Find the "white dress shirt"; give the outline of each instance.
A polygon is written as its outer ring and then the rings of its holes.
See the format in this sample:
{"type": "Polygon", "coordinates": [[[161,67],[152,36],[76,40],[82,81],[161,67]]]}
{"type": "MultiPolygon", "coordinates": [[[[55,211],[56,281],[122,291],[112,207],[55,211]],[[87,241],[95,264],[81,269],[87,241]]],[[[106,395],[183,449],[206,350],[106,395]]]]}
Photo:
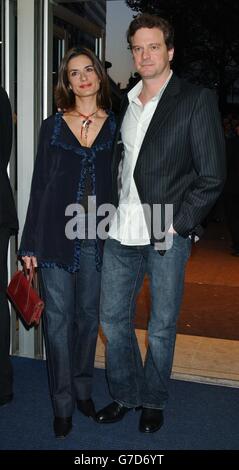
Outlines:
{"type": "Polygon", "coordinates": [[[156,95],[144,105],[138,98],[141,92],[143,84],[141,80],[134,88],[128,92],[129,105],[123,120],[121,131],[122,140],[124,145],[124,154],[121,178],[121,188],[118,208],[111,222],[109,233],[110,238],[116,239],[125,245],[145,245],[150,244],[150,238],[145,219],[143,208],[140,201],[133,175],[142,143],[153,115],[165,89],[172,75],[171,70],[169,76],[156,95]]]}

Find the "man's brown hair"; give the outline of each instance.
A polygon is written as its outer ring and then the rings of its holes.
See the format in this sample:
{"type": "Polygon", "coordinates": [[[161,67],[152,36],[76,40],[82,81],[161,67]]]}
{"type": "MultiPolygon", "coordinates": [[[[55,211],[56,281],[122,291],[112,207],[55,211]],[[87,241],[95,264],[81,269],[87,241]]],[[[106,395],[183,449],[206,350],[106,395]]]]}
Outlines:
{"type": "Polygon", "coordinates": [[[161,30],[164,36],[165,43],[168,50],[174,48],[174,30],[170,23],[166,20],[158,16],[149,14],[148,13],[144,13],[138,15],[130,24],[127,33],[127,40],[131,49],[132,43],[131,45],[132,37],[135,35],[136,31],[142,28],[157,28],[161,30]]]}

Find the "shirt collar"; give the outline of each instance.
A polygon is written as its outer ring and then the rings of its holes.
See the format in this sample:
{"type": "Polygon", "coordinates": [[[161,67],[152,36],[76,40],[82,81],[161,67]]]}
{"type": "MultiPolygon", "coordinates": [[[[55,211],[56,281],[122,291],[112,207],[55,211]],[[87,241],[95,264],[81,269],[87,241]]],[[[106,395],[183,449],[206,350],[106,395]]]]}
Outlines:
{"type": "MultiPolygon", "coordinates": [[[[143,86],[143,82],[141,79],[127,94],[129,102],[130,103],[133,101],[138,101],[138,97],[141,92],[143,86]]],[[[172,76],[173,72],[171,69],[169,75],[164,83],[160,89],[157,93],[151,100],[151,101],[155,101],[160,99],[163,93],[163,92],[168,84],[168,83],[172,76]]]]}

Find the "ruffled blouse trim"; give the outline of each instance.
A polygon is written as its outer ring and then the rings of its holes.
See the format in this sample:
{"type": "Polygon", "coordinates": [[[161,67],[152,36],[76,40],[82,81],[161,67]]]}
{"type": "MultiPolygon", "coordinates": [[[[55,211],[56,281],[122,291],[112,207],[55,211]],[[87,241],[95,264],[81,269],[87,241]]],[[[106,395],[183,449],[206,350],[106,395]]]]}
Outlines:
{"type": "Polygon", "coordinates": [[[73,145],[65,143],[61,139],[61,128],[63,120],[63,112],[57,112],[55,115],[55,122],[53,132],[50,143],[54,146],[60,147],[67,151],[72,151],[76,154],[82,157],[82,163],[84,164],[92,162],[95,160],[95,156],[97,152],[105,150],[110,150],[112,146],[113,141],[114,133],[116,126],[114,115],[111,110],[108,112],[109,118],[109,126],[111,137],[107,142],[101,143],[94,145],[93,143],[92,147],[87,148],[80,145],[73,145]]]}
{"type": "MultiPolygon", "coordinates": [[[[74,260],[73,265],[68,265],[60,263],[48,261],[42,261],[38,263],[38,267],[41,268],[53,268],[57,267],[58,268],[63,269],[70,273],[74,273],[80,270],[80,264],[81,244],[81,240],[77,239],[75,243],[74,260]]],[[[102,255],[98,245],[98,241],[96,239],[95,241],[95,259],[96,267],[97,271],[101,272],[102,262],[102,255]]],[[[18,251],[18,255],[19,257],[28,256],[36,256],[37,258],[37,254],[33,252],[20,250],[18,251]]]]}

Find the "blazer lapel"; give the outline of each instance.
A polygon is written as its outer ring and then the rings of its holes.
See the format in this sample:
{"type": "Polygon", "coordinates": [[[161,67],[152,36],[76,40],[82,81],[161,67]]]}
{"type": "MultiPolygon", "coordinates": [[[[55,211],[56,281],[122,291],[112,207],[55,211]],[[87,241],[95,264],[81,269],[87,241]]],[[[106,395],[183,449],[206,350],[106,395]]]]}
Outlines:
{"type": "Polygon", "coordinates": [[[140,159],[140,155],[152,138],[154,134],[158,132],[160,128],[174,108],[177,102],[176,97],[180,90],[180,81],[177,76],[173,75],[166,88],[162,96],[154,113],[146,133],[143,141],[141,147],[138,160],[140,159]]]}
{"type": "MultiPolygon", "coordinates": [[[[174,74],[173,74],[163,94],[152,118],[141,146],[137,162],[137,168],[141,158],[142,152],[147,145],[150,141],[154,134],[158,132],[160,128],[168,116],[176,105],[177,100],[176,98],[180,91],[180,79],[174,74]]],[[[113,150],[113,162],[112,166],[113,172],[117,170],[118,166],[121,156],[121,152],[117,151],[119,145],[121,141],[121,137],[120,132],[124,116],[128,107],[129,103],[127,95],[126,95],[122,103],[121,109],[119,114],[113,150]]]]}
{"type": "Polygon", "coordinates": [[[122,103],[118,119],[115,136],[113,147],[113,170],[115,166],[115,164],[119,163],[120,155],[118,151],[117,152],[117,147],[121,141],[121,127],[123,120],[125,114],[129,103],[127,94],[122,103]]]}
{"type": "Polygon", "coordinates": [[[117,141],[120,133],[121,127],[126,111],[128,107],[129,103],[127,95],[126,95],[122,103],[119,115],[117,129],[116,131],[117,141]]]}

